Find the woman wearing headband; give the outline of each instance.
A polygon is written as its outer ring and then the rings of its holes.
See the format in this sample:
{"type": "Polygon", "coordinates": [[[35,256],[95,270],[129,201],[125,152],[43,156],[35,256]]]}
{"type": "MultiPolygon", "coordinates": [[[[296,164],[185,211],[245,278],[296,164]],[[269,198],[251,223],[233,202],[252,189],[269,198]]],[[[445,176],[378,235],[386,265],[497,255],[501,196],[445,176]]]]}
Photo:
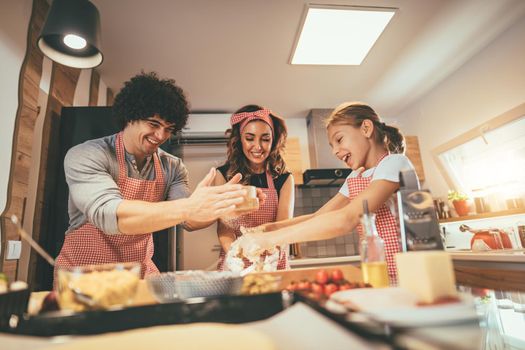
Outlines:
{"type": "MultiPolygon", "coordinates": [[[[219,240],[222,248],[218,265],[219,271],[224,268],[225,253],[229,250],[232,243],[241,235],[240,227],[255,227],[270,222],[288,219],[293,216],[294,198],[294,180],[286,168],[282,155],[287,135],[287,130],[284,120],[273,113],[269,110],[256,105],[248,105],[241,108],[230,117],[231,128],[226,132],[229,134],[226,164],[218,168],[215,184],[220,185],[225,183],[238,173],[242,174],[242,183],[260,188],[266,195],[266,199],[260,206],[258,210],[233,218],[219,220],[217,231],[219,240]]],[[[277,269],[289,269],[288,256],[288,245],[280,247],[277,269]]],[[[249,266],[249,262],[245,260],[245,268],[249,266]]]]}

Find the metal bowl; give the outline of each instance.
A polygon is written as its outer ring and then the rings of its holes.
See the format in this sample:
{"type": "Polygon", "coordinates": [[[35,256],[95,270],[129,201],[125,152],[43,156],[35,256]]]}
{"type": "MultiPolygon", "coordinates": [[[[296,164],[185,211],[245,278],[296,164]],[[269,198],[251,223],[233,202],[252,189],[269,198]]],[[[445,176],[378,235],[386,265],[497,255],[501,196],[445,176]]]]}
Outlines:
{"type": "Polygon", "coordinates": [[[149,289],[158,301],[164,303],[184,299],[199,297],[207,297],[238,294],[241,290],[243,279],[240,275],[226,271],[203,271],[198,270],[194,271],[169,272],[146,277],[146,281],[149,289]]]}

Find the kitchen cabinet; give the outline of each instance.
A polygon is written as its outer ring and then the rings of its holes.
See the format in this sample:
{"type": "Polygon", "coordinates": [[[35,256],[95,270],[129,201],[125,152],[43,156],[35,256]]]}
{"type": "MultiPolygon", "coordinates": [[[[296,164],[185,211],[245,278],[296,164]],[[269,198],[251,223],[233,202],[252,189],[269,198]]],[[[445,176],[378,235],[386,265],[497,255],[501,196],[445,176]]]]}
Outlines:
{"type": "Polygon", "coordinates": [[[502,290],[516,290],[525,291],[525,252],[507,252],[502,250],[478,253],[474,252],[451,252],[457,283],[474,287],[502,290]]]}
{"type": "Polygon", "coordinates": [[[291,172],[294,179],[295,185],[299,185],[303,184],[303,179],[302,172],[303,174],[300,143],[299,137],[288,137],[286,141],[286,146],[284,150],[283,157],[285,161],[287,169],[291,172]]]}
{"type": "Polygon", "coordinates": [[[410,160],[414,166],[420,182],[425,181],[425,175],[419,146],[418,137],[416,136],[405,136],[405,140],[406,146],[405,154],[410,160]]]}

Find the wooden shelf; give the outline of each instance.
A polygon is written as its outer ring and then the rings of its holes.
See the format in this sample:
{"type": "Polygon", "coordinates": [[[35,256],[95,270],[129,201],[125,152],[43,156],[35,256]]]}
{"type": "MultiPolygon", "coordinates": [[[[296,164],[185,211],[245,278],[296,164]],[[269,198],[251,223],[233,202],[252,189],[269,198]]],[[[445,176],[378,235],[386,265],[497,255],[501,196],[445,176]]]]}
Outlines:
{"type": "Polygon", "coordinates": [[[522,214],[525,214],[525,209],[516,209],[485,213],[465,216],[455,217],[444,219],[439,220],[439,223],[446,223],[463,221],[474,220],[489,218],[499,217],[506,216],[522,214]]]}

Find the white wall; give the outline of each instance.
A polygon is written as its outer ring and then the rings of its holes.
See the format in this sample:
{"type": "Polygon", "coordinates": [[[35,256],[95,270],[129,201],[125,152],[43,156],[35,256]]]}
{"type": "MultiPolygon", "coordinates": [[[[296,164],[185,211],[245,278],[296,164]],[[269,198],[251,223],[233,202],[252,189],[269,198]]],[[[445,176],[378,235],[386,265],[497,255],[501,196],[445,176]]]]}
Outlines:
{"type": "Polygon", "coordinates": [[[99,81],[98,95],[97,102],[97,106],[107,106],[107,90],[108,88],[102,77],[101,77],[99,81]]]}
{"type": "MultiPolygon", "coordinates": [[[[431,154],[432,150],[455,137],[525,102],[525,18],[516,23],[458,70],[416,103],[399,114],[398,119],[405,134],[418,135],[425,172],[426,182],[425,187],[430,188],[435,196],[445,197],[448,186],[435,164],[431,154]]],[[[487,163],[487,171],[497,171],[497,169],[491,169],[491,165],[487,163]]]]}
{"type": "Polygon", "coordinates": [[[26,49],[26,44],[27,30],[31,12],[32,4],[32,0],[20,0],[14,1],[4,0],[0,0],[0,119],[2,126],[0,130],[0,179],[0,212],[4,211],[6,205],[7,195],[7,190],[10,168],[14,126],[15,119],[18,106],[18,84],[20,71],[26,49]]]}
{"type": "Polygon", "coordinates": [[[90,85],[92,72],[92,69],[82,69],[80,72],[79,78],[76,85],[74,97],[73,102],[73,106],[88,106],[89,104],[90,85]]]}

